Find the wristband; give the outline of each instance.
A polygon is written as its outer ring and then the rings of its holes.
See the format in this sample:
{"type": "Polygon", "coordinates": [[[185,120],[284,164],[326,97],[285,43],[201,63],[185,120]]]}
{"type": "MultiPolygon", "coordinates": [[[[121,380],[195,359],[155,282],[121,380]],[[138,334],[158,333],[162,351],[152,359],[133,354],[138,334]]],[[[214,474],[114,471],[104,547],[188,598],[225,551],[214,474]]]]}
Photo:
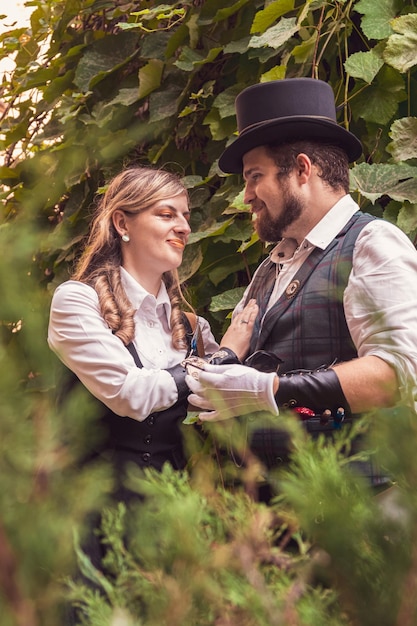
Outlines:
{"type": "Polygon", "coordinates": [[[209,357],[208,362],[213,365],[239,364],[241,364],[241,362],[235,353],[230,349],[226,347],[222,347],[214,353],[209,357]]]}
{"type": "Polygon", "coordinates": [[[178,401],[185,400],[189,394],[189,390],[188,386],[185,381],[185,376],[187,375],[187,371],[182,363],[166,369],[173,378],[177,388],[178,396],[178,401]]]}
{"type": "Polygon", "coordinates": [[[278,407],[285,409],[293,409],[297,407],[311,407],[318,415],[327,410],[334,412],[341,408],[344,409],[346,416],[351,416],[351,410],[342,389],[336,373],[333,369],[325,369],[311,372],[301,373],[290,373],[284,374],[279,377],[279,387],[275,397],[278,407]]]}

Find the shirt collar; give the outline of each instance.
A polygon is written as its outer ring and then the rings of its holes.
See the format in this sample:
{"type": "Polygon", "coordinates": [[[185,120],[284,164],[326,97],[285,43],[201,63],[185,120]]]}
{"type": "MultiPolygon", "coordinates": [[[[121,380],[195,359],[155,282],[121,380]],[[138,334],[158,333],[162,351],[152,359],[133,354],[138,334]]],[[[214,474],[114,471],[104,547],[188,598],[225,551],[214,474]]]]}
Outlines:
{"type": "Polygon", "coordinates": [[[154,308],[158,316],[162,314],[162,310],[164,309],[169,323],[171,312],[171,305],[165,284],[162,280],[159,292],[156,298],[142,287],[142,286],[125,268],[121,266],[121,280],[127,296],[133,307],[137,311],[142,308],[154,308]]]}
{"type": "Polygon", "coordinates": [[[312,245],[324,250],[359,209],[357,204],[348,193],[340,199],[320,221],[307,235],[305,239],[312,245]]]}

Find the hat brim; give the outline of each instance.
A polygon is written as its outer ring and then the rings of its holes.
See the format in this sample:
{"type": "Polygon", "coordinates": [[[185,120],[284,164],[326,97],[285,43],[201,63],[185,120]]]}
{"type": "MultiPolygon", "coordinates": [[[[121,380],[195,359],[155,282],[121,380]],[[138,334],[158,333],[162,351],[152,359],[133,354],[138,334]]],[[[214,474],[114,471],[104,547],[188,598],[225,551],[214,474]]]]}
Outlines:
{"type": "Polygon", "coordinates": [[[299,116],[295,119],[294,117],[264,122],[255,125],[240,134],[238,138],[225,149],[219,159],[219,168],[226,173],[241,173],[243,168],[242,157],[249,151],[257,147],[273,143],[282,143],[289,141],[315,139],[328,142],[344,149],[351,163],[361,156],[363,148],[357,137],[331,120],[314,118],[307,116],[299,116]]]}

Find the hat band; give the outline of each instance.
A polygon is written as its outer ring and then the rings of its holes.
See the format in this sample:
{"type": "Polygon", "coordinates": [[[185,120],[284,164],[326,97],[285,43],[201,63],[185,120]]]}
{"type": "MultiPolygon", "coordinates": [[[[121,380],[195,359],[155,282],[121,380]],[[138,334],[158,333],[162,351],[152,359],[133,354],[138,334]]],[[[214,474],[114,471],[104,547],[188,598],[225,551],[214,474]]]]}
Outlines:
{"type": "Polygon", "coordinates": [[[280,118],[271,118],[260,122],[256,122],[250,125],[245,127],[239,134],[240,135],[252,129],[261,125],[269,123],[274,121],[287,120],[296,121],[297,118],[310,119],[314,119],[326,121],[330,122],[335,125],[338,126],[337,122],[333,119],[326,116],[310,115],[293,115],[291,116],[287,116],[280,118]]]}

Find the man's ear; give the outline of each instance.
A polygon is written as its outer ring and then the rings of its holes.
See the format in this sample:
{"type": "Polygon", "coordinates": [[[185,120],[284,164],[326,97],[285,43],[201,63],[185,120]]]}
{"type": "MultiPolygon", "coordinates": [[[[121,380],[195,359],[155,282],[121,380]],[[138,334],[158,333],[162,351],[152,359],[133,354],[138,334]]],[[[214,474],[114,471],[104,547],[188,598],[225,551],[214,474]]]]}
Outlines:
{"type": "Polygon", "coordinates": [[[300,184],[303,184],[307,182],[311,175],[312,169],[312,164],[310,158],[304,153],[298,153],[296,160],[296,172],[299,179],[300,184]]]}

